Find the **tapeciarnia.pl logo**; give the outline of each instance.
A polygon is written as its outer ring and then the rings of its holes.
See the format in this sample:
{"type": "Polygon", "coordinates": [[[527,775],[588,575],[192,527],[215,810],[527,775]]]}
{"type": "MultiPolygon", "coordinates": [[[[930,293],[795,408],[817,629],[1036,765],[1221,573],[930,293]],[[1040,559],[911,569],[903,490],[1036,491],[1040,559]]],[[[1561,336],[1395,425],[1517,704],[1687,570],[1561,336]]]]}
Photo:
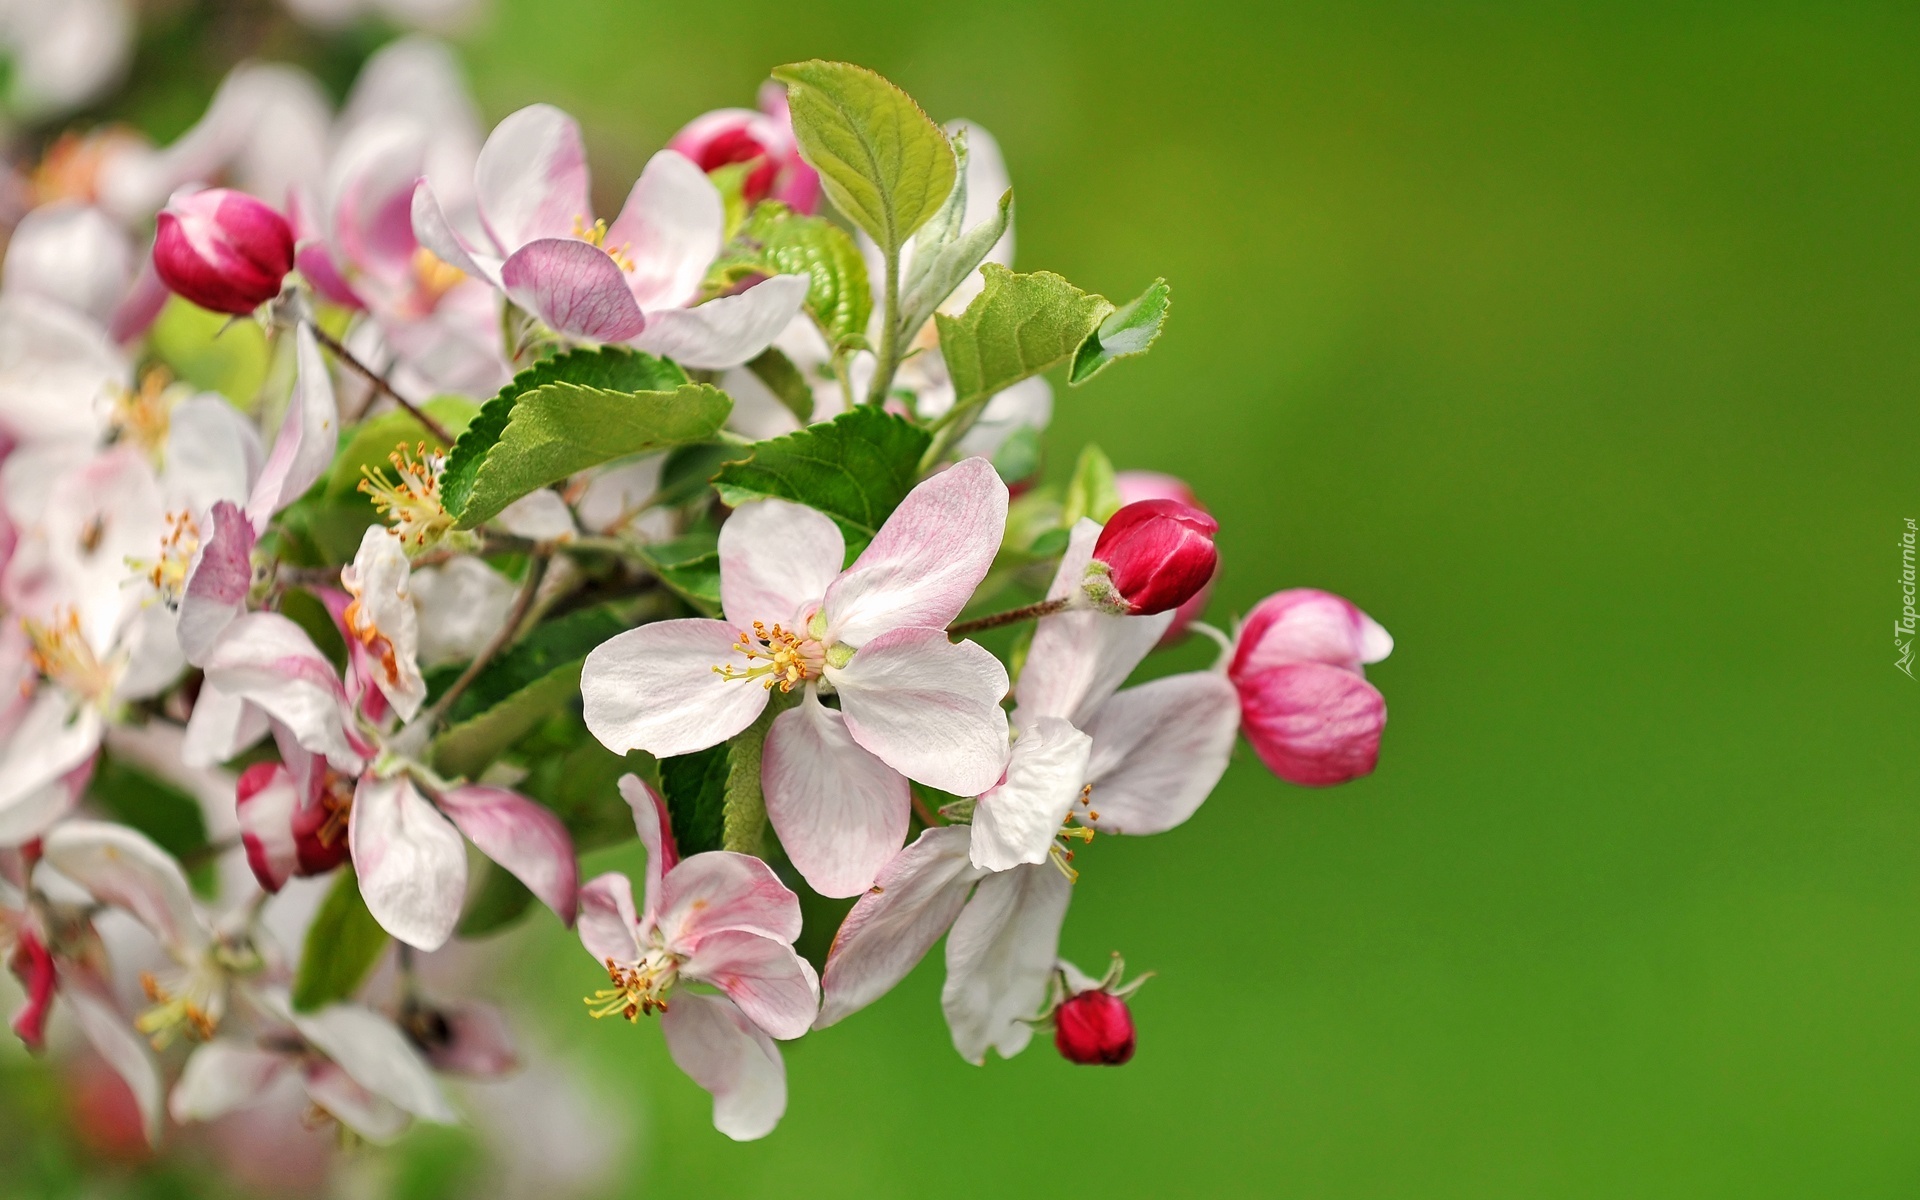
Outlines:
{"type": "Polygon", "coordinates": [[[1912,678],[1915,654],[1914,643],[1916,628],[1916,519],[1907,517],[1901,539],[1902,568],[1900,578],[1902,597],[1901,616],[1895,623],[1896,668],[1912,678]]]}

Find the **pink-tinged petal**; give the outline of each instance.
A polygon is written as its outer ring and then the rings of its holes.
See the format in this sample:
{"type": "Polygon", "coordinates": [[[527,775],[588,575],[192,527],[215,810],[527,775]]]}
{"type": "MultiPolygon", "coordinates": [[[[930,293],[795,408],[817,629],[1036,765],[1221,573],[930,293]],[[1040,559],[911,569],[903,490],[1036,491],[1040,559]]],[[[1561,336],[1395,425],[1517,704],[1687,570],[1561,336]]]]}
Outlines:
{"type": "Polygon", "coordinates": [[[1033,1028],[1023,1020],[1041,1011],[1057,955],[1059,935],[1073,887],[1060,871],[1050,865],[1022,866],[984,878],[954,924],[946,946],[947,974],[941,1001],[957,1051],[970,1062],[982,1064],[990,1047],[1007,1059],[1026,1048],[1033,1028]]]}
{"type": "Polygon", "coordinates": [[[161,1074],[146,1039],[135,1031],[131,1023],[106,996],[84,987],[64,987],[62,993],[87,1041],[108,1065],[128,1085],[140,1112],[145,1134],[150,1145],[158,1145],[161,1127],[163,1095],[161,1074]]]}
{"type": "Polygon", "coordinates": [[[268,731],[269,719],[265,711],[241,698],[224,693],[216,686],[203,682],[187,725],[181,748],[181,762],[190,767],[208,767],[229,761],[259,741],[268,731]]]}
{"type": "Polygon", "coordinates": [[[1087,777],[1092,738],[1058,717],[1043,717],[1022,728],[1013,746],[1004,780],[978,798],[973,816],[970,854],[973,865],[988,871],[1004,871],[1020,864],[1046,864],[1054,840],[1079,798],[1087,777]]]}
{"type": "Polygon", "coordinates": [[[505,1015],[491,1005],[475,1003],[423,1010],[409,1025],[409,1034],[420,1047],[429,1065],[437,1072],[478,1079],[495,1079],[513,1072],[519,1066],[519,1056],[505,1015]]]}
{"type": "Polygon", "coordinates": [[[499,277],[508,296],[558,332],[599,342],[619,342],[634,338],[649,324],[627,287],[620,268],[605,250],[577,238],[555,237],[531,241],[513,252],[502,265],[499,277]]]}
{"type": "Polygon", "coordinates": [[[812,607],[818,605],[844,564],[845,542],[837,524],[814,508],[777,499],[768,499],[742,505],[727,520],[720,531],[718,549],[720,565],[722,606],[728,621],[740,629],[750,629],[756,620],[770,626],[777,622],[792,630],[802,629],[812,607]]]}
{"type": "Polygon", "coordinates": [[[1356,671],[1365,663],[1377,661],[1391,652],[1392,640],[1385,630],[1349,601],[1335,594],[1303,587],[1271,595],[1255,606],[1239,629],[1230,674],[1236,677],[1268,668],[1296,663],[1320,663],[1356,671]]]}
{"type": "Polygon", "coordinates": [[[680,153],[670,148],[654,155],[633,187],[617,219],[611,225],[604,241],[634,264],[628,280],[636,302],[647,311],[680,308],[696,300],[707,270],[719,253],[724,239],[724,205],[717,189],[701,168],[680,153]]]}
{"type": "Polygon", "coordinates": [[[1240,694],[1243,727],[1254,748],[1268,768],[1283,779],[1306,786],[1332,786],[1371,773],[1376,763],[1380,738],[1386,719],[1386,705],[1379,691],[1354,672],[1320,663],[1298,663],[1241,674],[1235,681],[1240,694]]]}
{"type": "Polygon", "coordinates": [[[790,944],[798,937],[803,924],[797,898],[761,859],[736,852],[710,851],[687,857],[666,875],[662,885],[660,907],[654,917],[659,934],[669,950],[683,954],[692,952],[705,937],[728,931],[744,931],[790,944]]]}
{"type": "Polygon", "coordinates": [[[828,667],[826,675],[839,692],[849,732],[858,743],[907,777],[957,795],[978,795],[998,781],[1009,758],[1007,715],[998,703],[1007,690],[1006,670],[993,655],[970,640],[952,644],[942,628],[906,628],[882,634],[857,652],[844,668],[828,667]]]}
{"type": "Polygon", "coordinates": [[[309,1064],[303,1071],[302,1081],[309,1100],[318,1108],[362,1139],[374,1145],[387,1145],[397,1140],[411,1124],[411,1118],[406,1112],[360,1085],[344,1070],[331,1062],[317,1061],[309,1064]]]}
{"type": "Polygon", "coordinates": [[[245,613],[247,597],[252,583],[251,555],[255,541],[254,526],[236,504],[224,500],[212,505],[200,543],[189,565],[180,602],[177,636],[190,664],[203,666],[218,637],[236,617],[245,613]]]}
{"type": "Polygon", "coordinates": [[[185,1123],[210,1121],[247,1106],[257,1099],[292,1062],[287,1055],[246,1045],[234,1040],[221,1039],[198,1046],[191,1054],[168,1099],[168,1111],[176,1122],[185,1123]]]}
{"type": "Polygon", "coordinates": [[[499,288],[501,256],[470,246],[451,226],[430,184],[422,178],[417,184],[412,198],[411,217],[414,234],[420,245],[449,266],[499,288]]]}
{"type": "Polygon", "coordinates": [[[327,198],[326,235],[345,262],[357,270],[389,281],[407,271],[418,242],[412,228],[413,193],[425,170],[427,147],[425,129],[410,119],[375,119],[350,131],[331,164],[327,198]]]}
{"type": "Polygon", "coordinates": [[[420,1053],[388,1018],[361,1005],[336,1003],[310,1015],[292,1014],[292,1022],[302,1037],[349,1074],[360,1085],[412,1115],[440,1123],[455,1123],[458,1119],[420,1053]]]}
{"type": "Polygon", "coordinates": [[[123,346],[145,335],[173,295],[152,265],[150,245],[142,255],[131,286],[111,313],[108,323],[108,333],[113,342],[123,346]]]}
{"type": "Polygon", "coordinates": [[[767,694],[757,680],[727,681],[714,668],[724,665],[747,666],[736,651],[738,632],[724,621],[685,619],[645,624],[602,643],[586,659],[581,680],[585,724],[606,747],[618,754],[640,748],[660,758],[688,754],[719,744],[750,726],[767,704],[767,694]]]}
{"type": "Polygon", "coordinates": [[[811,1026],[819,1006],[819,984],[813,968],[786,943],[744,931],[723,931],[704,936],[680,970],[685,977],[709,983],[727,994],[756,1026],[778,1041],[801,1037],[811,1026]]]}
{"type": "Polygon", "coordinates": [[[650,919],[658,909],[662,880],[681,860],[672,830],[669,811],[661,796],[635,774],[621,776],[616,785],[633,813],[637,834],[647,856],[643,913],[650,919]]]}
{"type": "Polygon", "coordinates": [[[457,829],[429,803],[404,775],[384,780],[364,777],[357,788],[348,824],[353,866],[369,911],[383,928],[402,942],[430,952],[444,944],[457,925],[465,895],[467,870],[465,846],[457,829]]]}
{"type": "Polygon", "coordinates": [[[777,1047],[732,1001],[720,996],[685,993],[673,996],[669,1010],[662,1017],[662,1030],[670,1055],[681,1070],[712,1095],[714,1128],[736,1141],[750,1141],[768,1135],[778,1123],[786,1108],[786,1083],[784,1065],[777,1047]]]}
{"type": "Polygon", "coordinates": [[[471,786],[450,789],[440,795],[439,807],[481,852],[514,875],[569,926],[573,924],[577,906],[578,868],[571,839],[564,825],[551,810],[514,792],[493,787],[471,786]]]}
{"type": "Polygon", "coordinates": [[[338,410],[330,374],[311,330],[304,323],[296,330],[296,374],[293,396],[267,459],[248,501],[247,512],[257,531],[263,531],[269,519],[301,496],[330,466],[337,449],[338,410]]]}
{"type": "Polygon", "coordinates": [[[898,984],[954,922],[981,872],[969,862],[970,829],[965,825],[930,828],[883,867],[871,889],[856,903],[835,936],[822,979],[824,1003],[815,1028],[827,1027],[867,1006],[898,984]]]}
{"type": "Polygon", "coordinates": [[[826,607],[831,639],[860,647],[889,630],[907,627],[945,627],[961,611],[990,567],[1004,534],[1009,491],[988,461],[972,457],[917,485],[890,515],[867,548],[827,592],[826,607]]]}
{"type": "Polygon", "coordinates": [[[78,820],[64,822],[48,833],[43,842],[44,862],[78,885],[102,904],[123,909],[145,926],[178,959],[185,960],[208,943],[209,932],[194,907],[188,882],[178,863],[150,839],[130,827],[102,821],[78,820]]]}
{"type": "Polygon", "coordinates": [[[402,721],[411,721],[426,697],[426,686],[418,666],[418,616],[408,586],[411,565],[400,537],[383,525],[368,526],[353,560],[340,573],[341,584],[355,597],[355,603],[340,613],[349,642],[358,642],[366,653],[359,662],[402,721]]]}
{"type": "Polygon", "coordinates": [[[536,239],[569,237],[579,222],[592,223],[585,149],[576,120],[551,105],[537,104],[519,110],[505,118],[487,138],[475,167],[476,196],[481,218],[504,255],[536,239]]]}
{"type": "Polygon", "coordinates": [[[16,845],[34,838],[66,809],[68,801],[56,787],[63,778],[89,760],[98,748],[105,730],[99,713],[92,705],[76,706],[56,688],[44,688],[32,703],[0,753],[0,845],[16,845]]]}
{"type": "Polygon", "coordinates": [[[649,309],[644,331],[628,340],[637,348],[670,358],[690,368],[720,370],[740,366],[766,349],[799,311],[810,286],[806,275],[777,275],[763,281],[738,294],[718,298],[690,308],[649,309]]]}
{"type": "Polygon", "coordinates": [[[320,298],[350,310],[365,310],[366,304],[341,272],[325,244],[318,241],[302,242],[296,250],[295,261],[296,268],[320,298]]]}
{"type": "Polygon", "coordinates": [[[248,866],[263,889],[276,894],[300,868],[299,847],[293,825],[305,799],[293,776],[282,763],[261,762],[247,768],[237,783],[236,812],[248,866]]]}
{"type": "Polygon", "coordinates": [[[54,999],[57,981],[57,971],[51,954],[32,928],[17,930],[12,951],[7,957],[7,967],[14,975],[25,995],[24,1003],[11,1019],[10,1028],[29,1050],[38,1053],[44,1049],[46,1025],[54,999]]]}
{"type": "Polygon", "coordinates": [[[1103,831],[1138,835],[1163,832],[1185,822],[1208,796],[1227,767],[1239,724],[1239,703],[1230,682],[1214,672],[1195,672],[1162,678],[1118,693],[1099,709],[1085,728],[1094,743],[1086,781],[1093,786],[1088,804],[1075,810],[1080,822],[1103,831]]]}
{"type": "Polygon", "coordinates": [[[365,748],[349,725],[346,694],[331,665],[299,626],[276,612],[254,612],[235,618],[208,656],[204,667],[207,681],[224,694],[250,702],[289,729],[302,747],[327,757],[342,773],[357,774],[363,765],[365,748]]]}
{"type": "Polygon", "coordinates": [[[908,780],[852,740],[842,714],[823,706],[810,686],[801,704],[774,720],[764,747],[762,776],[767,814],[796,869],[814,890],[829,897],[854,896],[869,888],[880,869],[900,850],[909,824],[910,800],[908,780]]]}
{"type": "Polygon", "coordinates": [[[576,930],[585,948],[597,962],[630,965],[639,961],[643,953],[636,935],[638,918],[635,910],[630,879],[617,872],[609,872],[593,879],[580,888],[576,930]]]}
{"type": "MultiPolygon", "coordinates": [[[[1173,613],[1125,617],[1089,610],[1073,610],[1044,617],[1038,622],[1016,692],[1019,718],[1062,717],[1083,728],[1104,701],[1111,696],[1159,641],[1175,617],[1173,613]]],[[[1071,531],[1069,544],[1048,593],[1049,600],[1071,596],[1079,588],[1101,527],[1083,518],[1071,531]]]]}

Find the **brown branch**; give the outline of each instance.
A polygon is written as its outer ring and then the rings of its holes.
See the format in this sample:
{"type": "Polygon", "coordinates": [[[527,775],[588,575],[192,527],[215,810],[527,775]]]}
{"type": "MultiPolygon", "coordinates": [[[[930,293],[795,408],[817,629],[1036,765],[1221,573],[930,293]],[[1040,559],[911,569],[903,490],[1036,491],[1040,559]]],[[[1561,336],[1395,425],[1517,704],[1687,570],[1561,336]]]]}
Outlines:
{"type": "Polygon", "coordinates": [[[957,622],[948,626],[947,632],[957,637],[1051,615],[1067,609],[1071,602],[1070,597],[1039,602],[1018,608],[964,622],[957,622]]]}
{"type": "Polygon", "coordinates": [[[399,394],[383,376],[360,361],[339,341],[311,321],[307,326],[318,342],[329,350],[337,360],[361,376],[378,391],[388,397],[416,419],[429,433],[449,448],[455,440],[445,427],[419,407],[399,394]]]}
{"type": "Polygon", "coordinates": [[[490,661],[514,639],[521,624],[531,608],[547,567],[549,552],[543,550],[536,552],[528,564],[527,575],[501,628],[454,682],[417,721],[429,731],[445,718],[454,703],[471,685],[490,661]]]}

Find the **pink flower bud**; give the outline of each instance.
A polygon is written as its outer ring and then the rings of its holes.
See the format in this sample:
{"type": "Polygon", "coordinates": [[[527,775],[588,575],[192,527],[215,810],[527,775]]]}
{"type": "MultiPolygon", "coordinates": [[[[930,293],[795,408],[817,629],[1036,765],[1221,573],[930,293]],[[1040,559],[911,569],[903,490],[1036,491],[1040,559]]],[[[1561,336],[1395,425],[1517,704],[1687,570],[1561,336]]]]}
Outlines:
{"type": "MultiPolygon", "coordinates": [[[[1159,472],[1130,470],[1117,472],[1114,483],[1124,505],[1154,499],[1175,500],[1205,512],[1205,508],[1185,482],[1177,477],[1159,472]]],[[[1190,624],[1205,611],[1211,596],[1214,578],[1210,578],[1207,584],[1177,608],[1175,618],[1158,643],[1160,647],[1169,646],[1184,637],[1190,624]]]]}
{"type": "Polygon", "coordinates": [[[319,795],[305,796],[293,774],[281,762],[254,763],[236,781],[236,808],[248,863],[264,890],[277,893],[289,878],[324,874],[348,859],[347,817],[350,791],[325,786],[334,773],[320,767],[319,795]]]}
{"type": "Polygon", "coordinates": [[[1212,539],[1219,526],[1207,513],[1177,500],[1155,499],[1128,504],[1117,511],[1104,527],[1095,546],[1083,587],[1087,596],[1099,609],[1119,615],[1150,615],[1175,609],[1199,593],[1211,581],[1219,559],[1212,539]]]}
{"type": "Polygon", "coordinates": [[[56,982],[56,968],[51,955],[37,935],[30,930],[21,930],[7,964],[26,994],[26,1002],[12,1019],[11,1027],[27,1048],[36,1052],[44,1048],[46,1022],[51,1008],[56,982]]]}
{"type": "Polygon", "coordinates": [[[1097,988],[1073,995],[1060,1004],[1054,1013],[1055,1044],[1062,1056],[1080,1065],[1119,1065],[1131,1060],[1136,1044],[1134,1024],[1125,999],[1111,992],[1097,988]]]}
{"type": "Polygon", "coordinates": [[[163,282],[173,291],[205,309],[232,314],[247,314],[279,293],[283,279],[295,266],[295,247],[291,226],[278,212],[252,196],[225,188],[176,193],[159,216],[153,252],[154,267],[163,282]]]}
{"type": "Polygon", "coordinates": [[[1240,629],[1228,674],[1240,696],[1243,730],[1265,764],[1279,777],[1304,786],[1331,786],[1365,775],[1373,771],[1387,714],[1383,697],[1363,676],[1363,665],[1384,659],[1392,649],[1392,639],[1383,628],[1344,598],[1316,589],[1294,589],[1268,597],[1256,606],[1240,629]]]}
{"type": "Polygon", "coordinates": [[[820,187],[817,173],[801,159],[791,128],[784,88],[774,85],[762,90],[760,112],[744,109],[717,109],[694,119],[669,140],[668,148],[683,154],[707,172],[733,163],[753,163],[742,193],[749,204],[771,197],[804,214],[817,210],[820,187]]]}

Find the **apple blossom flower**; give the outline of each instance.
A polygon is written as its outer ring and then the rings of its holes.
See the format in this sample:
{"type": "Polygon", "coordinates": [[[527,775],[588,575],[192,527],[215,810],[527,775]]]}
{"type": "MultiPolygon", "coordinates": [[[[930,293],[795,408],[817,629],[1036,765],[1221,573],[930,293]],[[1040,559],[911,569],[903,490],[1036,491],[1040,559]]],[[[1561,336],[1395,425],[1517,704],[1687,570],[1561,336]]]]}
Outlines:
{"type": "Polygon", "coordinates": [[[120,306],[127,301],[136,271],[135,251],[128,231],[95,206],[66,201],[37,207],[20,219],[7,245],[3,272],[0,276],[0,293],[28,295],[62,304],[103,324],[111,322],[120,306]]]}
{"type": "Polygon", "coordinates": [[[279,294],[284,277],[294,268],[294,234],[285,217],[264,203],[239,191],[215,188],[176,193],[159,215],[152,260],[162,280],[178,295],[215,312],[245,315],[279,294]]]}
{"type": "Polygon", "coordinates": [[[638,777],[626,774],[619,782],[647,856],[643,904],[636,913],[630,879],[616,872],[600,876],[581,888],[580,936],[588,952],[607,969],[612,985],[587,1001],[596,1017],[620,1014],[632,1021],[658,1010],[669,1051],[677,1065],[714,1097],[714,1127],[734,1140],[752,1140],[769,1134],[785,1110],[785,1068],[772,1039],[795,1039],[806,1032],[818,1011],[819,985],[813,968],[791,948],[803,925],[798,900],[759,858],[721,850],[679,858],[664,802],[638,777]],[[722,994],[710,995],[676,988],[681,981],[710,984],[722,994]]]}
{"type": "Polygon", "coordinates": [[[793,134],[785,87],[771,81],[761,87],[759,111],[735,108],[716,109],[693,119],[669,140],[667,148],[683,155],[707,172],[736,163],[752,164],[743,185],[743,197],[749,206],[769,197],[807,215],[817,210],[821,186],[818,174],[801,157],[793,134]]]}
{"type": "Polygon", "coordinates": [[[720,588],[726,620],[689,619],[651,623],[617,636],[590,653],[581,680],[588,729],[617,754],[637,747],[659,756],[693,753],[724,741],[750,726],[767,706],[773,688],[802,690],[799,704],[776,718],[766,739],[763,779],[769,818],[801,874],[824,895],[855,895],[905,837],[910,802],[903,776],[958,794],[976,794],[996,782],[1007,763],[1006,673],[996,658],[972,641],[951,642],[945,631],[987,571],[1001,541],[1008,491],[986,460],[970,459],[921,483],[904,499],[854,564],[843,571],[843,535],[830,519],[813,509],[772,498],[741,506],[721,529],[720,588]],[[841,707],[829,710],[819,697],[830,688],[841,707]]]}
{"type": "Polygon", "coordinates": [[[1099,610],[1119,615],[1151,615],[1176,609],[1203,589],[1212,580],[1218,561],[1212,538],[1219,525],[1206,513],[1176,500],[1154,499],[1124,505],[1105,522],[1091,559],[1083,591],[1099,610]]]}
{"type": "Polygon", "coordinates": [[[449,266],[492,284],[559,334],[601,342],[625,342],[696,368],[725,369],[758,355],[798,311],[810,285],[806,275],[777,275],[740,293],[696,305],[707,269],[722,248],[725,218],[719,193],[698,166],[676,151],[664,150],[651,159],[612,225],[592,218],[585,153],[578,126],[570,116],[548,105],[533,105],[509,116],[489,135],[476,164],[475,191],[484,237],[469,241],[448,222],[430,181],[415,191],[411,219],[418,242],[449,266]]]}
{"type": "Polygon", "coordinates": [[[1377,689],[1364,678],[1364,665],[1384,660],[1393,649],[1392,637],[1376,622],[1346,599],[1317,589],[1293,589],[1270,596],[1254,607],[1238,630],[1226,674],[1239,694],[1243,728],[1262,761],[1279,777],[1304,786],[1331,786],[1372,772],[1386,718],[1385,701],[1377,689]]]}
{"type": "Polygon", "coordinates": [[[1069,1061],[1082,1065],[1121,1065],[1131,1060],[1136,1048],[1135,1027],[1126,1000],[1142,986],[1151,973],[1122,984],[1124,964],[1117,952],[1104,976],[1097,980],[1084,974],[1072,962],[1062,959],[1058,964],[1049,1016],[1054,1028],[1056,1049],[1069,1061]]]}

